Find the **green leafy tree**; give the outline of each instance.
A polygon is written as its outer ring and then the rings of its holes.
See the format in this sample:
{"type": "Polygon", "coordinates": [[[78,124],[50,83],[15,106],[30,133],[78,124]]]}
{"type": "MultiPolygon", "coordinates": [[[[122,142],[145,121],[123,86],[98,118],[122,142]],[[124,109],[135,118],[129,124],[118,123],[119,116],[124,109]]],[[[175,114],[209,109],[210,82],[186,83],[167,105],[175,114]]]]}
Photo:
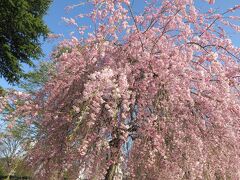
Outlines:
{"type": "Polygon", "coordinates": [[[49,7],[51,0],[1,0],[0,3],[0,68],[0,76],[6,79],[10,83],[19,83],[20,78],[25,77],[25,73],[21,65],[26,64],[30,66],[34,66],[32,59],[37,59],[42,56],[42,51],[40,45],[40,38],[46,38],[49,32],[48,28],[44,22],[43,17],[49,7]]]}
{"type": "Polygon", "coordinates": [[[12,174],[14,170],[15,172],[15,168],[17,165],[18,158],[21,157],[23,152],[23,148],[21,146],[23,139],[13,136],[8,135],[3,133],[0,142],[0,157],[3,164],[4,165],[5,173],[10,174],[12,174]]]}
{"type": "Polygon", "coordinates": [[[55,63],[51,61],[47,62],[40,62],[38,67],[37,67],[32,71],[26,74],[25,79],[21,81],[20,82],[19,87],[25,91],[29,93],[34,94],[38,89],[42,87],[43,84],[47,82],[49,78],[55,74],[55,63]]]}
{"type": "Polygon", "coordinates": [[[27,127],[19,123],[13,129],[8,132],[6,131],[1,133],[0,146],[0,175],[8,175],[27,176],[31,176],[32,171],[31,170],[31,169],[25,161],[26,149],[26,144],[25,144],[29,139],[28,134],[29,136],[29,131],[27,127]]]}

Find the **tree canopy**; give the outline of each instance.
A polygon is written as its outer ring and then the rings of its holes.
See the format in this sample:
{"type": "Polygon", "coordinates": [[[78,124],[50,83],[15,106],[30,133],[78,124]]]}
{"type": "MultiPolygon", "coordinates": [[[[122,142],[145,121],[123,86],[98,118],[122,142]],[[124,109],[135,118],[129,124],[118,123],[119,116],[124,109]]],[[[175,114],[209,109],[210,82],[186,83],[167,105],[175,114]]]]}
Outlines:
{"type": "MultiPolygon", "coordinates": [[[[131,0],[87,0],[73,7],[83,5],[89,7],[89,11],[84,14],[80,14],[75,18],[91,18],[92,26],[86,27],[77,24],[78,19],[70,18],[65,21],[76,26],[83,38],[72,37],[72,39],[63,41],[53,53],[54,70],[41,84],[41,88],[36,88],[36,92],[10,92],[0,99],[0,112],[4,112],[4,118],[13,124],[20,118],[30,126],[34,124],[38,124],[38,131],[33,145],[28,154],[28,161],[34,168],[38,179],[62,179],[66,174],[71,179],[104,179],[108,180],[121,179],[156,179],[178,180],[201,179],[240,179],[240,131],[239,48],[234,45],[229,37],[229,28],[240,31],[238,24],[239,17],[231,14],[240,9],[240,4],[220,13],[211,8],[207,13],[198,10],[193,0],[152,0],[140,1],[145,5],[141,12],[135,14],[131,0]],[[6,107],[10,104],[14,107],[10,112],[6,107]]],[[[38,78],[43,71],[39,71],[34,77],[38,78]]],[[[208,0],[211,5],[214,0],[208,0]]]]}
{"type": "Polygon", "coordinates": [[[26,64],[33,67],[33,59],[36,59],[40,57],[42,53],[40,45],[40,37],[45,38],[49,32],[48,28],[44,22],[43,17],[49,7],[51,0],[1,0],[0,3],[0,61],[0,76],[6,79],[10,83],[18,83],[21,77],[24,77],[24,71],[22,65],[26,64]]]}

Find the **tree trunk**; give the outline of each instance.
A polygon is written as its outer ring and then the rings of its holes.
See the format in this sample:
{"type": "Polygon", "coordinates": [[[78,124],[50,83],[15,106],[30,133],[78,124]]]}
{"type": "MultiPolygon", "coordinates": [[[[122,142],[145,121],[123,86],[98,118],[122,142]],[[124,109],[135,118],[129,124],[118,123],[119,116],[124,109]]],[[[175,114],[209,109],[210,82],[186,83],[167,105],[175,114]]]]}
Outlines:
{"type": "Polygon", "coordinates": [[[106,180],[114,180],[115,175],[117,166],[117,164],[112,164],[107,171],[107,173],[105,179],[106,180]]]}

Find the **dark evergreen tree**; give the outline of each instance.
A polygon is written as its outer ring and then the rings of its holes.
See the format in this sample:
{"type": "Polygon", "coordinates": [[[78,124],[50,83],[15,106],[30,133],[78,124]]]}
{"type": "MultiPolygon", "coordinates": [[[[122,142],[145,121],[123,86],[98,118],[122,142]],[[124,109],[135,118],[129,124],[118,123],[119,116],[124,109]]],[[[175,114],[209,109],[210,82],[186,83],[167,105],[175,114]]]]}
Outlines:
{"type": "Polygon", "coordinates": [[[13,84],[19,82],[20,78],[25,77],[24,71],[22,65],[26,64],[33,67],[34,64],[32,60],[37,59],[42,55],[42,51],[40,45],[40,38],[46,38],[49,31],[46,25],[43,20],[43,17],[49,7],[51,0],[1,0],[0,3],[0,77],[5,78],[8,82],[13,84]]]}

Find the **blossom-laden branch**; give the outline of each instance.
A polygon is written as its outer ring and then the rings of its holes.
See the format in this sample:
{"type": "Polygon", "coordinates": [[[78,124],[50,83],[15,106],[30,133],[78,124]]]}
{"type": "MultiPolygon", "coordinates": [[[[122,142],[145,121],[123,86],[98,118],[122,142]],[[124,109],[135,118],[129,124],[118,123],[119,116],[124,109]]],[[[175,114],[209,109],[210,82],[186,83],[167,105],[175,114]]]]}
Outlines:
{"type": "MultiPolygon", "coordinates": [[[[56,72],[34,95],[23,98],[21,106],[17,106],[11,113],[16,117],[26,118],[38,123],[39,129],[35,144],[29,153],[29,161],[37,168],[38,179],[51,178],[55,176],[59,179],[65,174],[71,174],[70,178],[101,179],[217,179],[239,179],[240,159],[239,133],[240,125],[239,82],[239,49],[233,45],[225,30],[225,25],[237,28],[222,17],[212,11],[204,14],[197,10],[192,0],[154,1],[146,1],[143,12],[139,14],[134,12],[134,8],[129,0],[95,0],[83,2],[93,9],[85,15],[81,14],[76,18],[91,18],[94,29],[91,34],[87,27],[82,28],[77,24],[77,20],[70,19],[69,23],[80,29],[85,38],[67,40],[62,42],[53,54],[53,58],[56,65],[56,72]]],[[[239,5],[225,12],[230,13],[237,10],[239,5]]],[[[210,5],[215,2],[209,1],[210,5]]]]}

